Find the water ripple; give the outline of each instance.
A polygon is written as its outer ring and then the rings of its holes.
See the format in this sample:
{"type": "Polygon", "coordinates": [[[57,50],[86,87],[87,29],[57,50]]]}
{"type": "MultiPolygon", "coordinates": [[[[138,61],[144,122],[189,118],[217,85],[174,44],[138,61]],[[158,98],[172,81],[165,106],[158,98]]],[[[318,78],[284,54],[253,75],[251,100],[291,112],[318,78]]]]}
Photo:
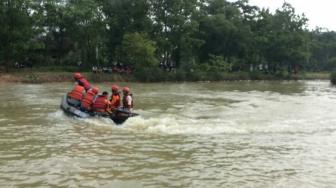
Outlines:
{"type": "MultiPolygon", "coordinates": [[[[15,85],[0,89],[0,99],[8,102],[0,104],[0,187],[156,187],[333,187],[336,182],[336,150],[336,118],[333,112],[336,102],[336,89],[329,86],[327,82],[315,81],[301,82],[250,82],[179,84],[130,84],[136,94],[136,110],[142,116],[130,119],[122,126],[115,126],[110,119],[93,118],[85,120],[66,116],[59,108],[60,97],[69,89],[68,84],[15,85]],[[23,91],[18,95],[11,95],[17,90],[23,91]]],[[[107,90],[105,83],[98,86],[107,90]]]]}

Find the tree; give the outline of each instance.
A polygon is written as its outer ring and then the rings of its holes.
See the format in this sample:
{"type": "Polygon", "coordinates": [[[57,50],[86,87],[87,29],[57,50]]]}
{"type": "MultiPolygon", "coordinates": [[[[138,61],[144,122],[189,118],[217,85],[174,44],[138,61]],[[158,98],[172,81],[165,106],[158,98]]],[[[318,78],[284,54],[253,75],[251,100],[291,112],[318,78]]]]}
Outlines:
{"type": "Polygon", "coordinates": [[[13,66],[14,62],[22,60],[25,52],[26,52],[29,46],[28,44],[33,34],[32,21],[30,15],[30,1],[24,0],[3,0],[0,4],[0,40],[0,54],[2,58],[2,63],[6,69],[8,73],[10,66],[13,66]]]}
{"type": "Polygon", "coordinates": [[[39,25],[43,30],[41,34],[42,34],[41,38],[44,42],[45,50],[45,56],[46,62],[58,65],[63,65],[63,58],[65,57],[72,47],[72,42],[67,34],[66,11],[66,6],[67,6],[66,2],[54,0],[42,0],[41,3],[40,11],[39,11],[41,18],[39,25]]]}
{"type": "Polygon", "coordinates": [[[134,66],[137,69],[154,67],[158,67],[158,61],[155,56],[155,50],[156,52],[155,44],[156,43],[151,40],[150,40],[146,34],[142,34],[135,32],[137,33],[128,33],[124,35],[123,40],[120,51],[122,59],[121,59],[123,63],[134,66]]]}
{"type": "Polygon", "coordinates": [[[106,20],[106,44],[108,52],[109,59],[113,61],[119,61],[123,57],[118,56],[117,49],[122,45],[123,38],[126,33],[131,33],[135,32],[148,33],[151,31],[151,20],[149,16],[149,5],[147,0],[102,0],[102,9],[104,16],[106,20]]]}
{"type": "Polygon", "coordinates": [[[105,35],[106,27],[105,29],[106,21],[104,15],[102,11],[103,7],[101,3],[96,0],[87,0],[83,1],[71,0],[68,3],[66,10],[66,15],[67,31],[69,35],[73,41],[74,45],[72,49],[73,53],[75,53],[75,57],[77,57],[77,61],[82,61],[86,65],[99,64],[99,60],[103,59],[99,57],[105,54],[105,41],[106,33],[105,35]]]}
{"type": "Polygon", "coordinates": [[[232,59],[236,58],[241,59],[246,55],[247,40],[250,35],[249,28],[243,23],[243,19],[238,8],[235,4],[224,1],[218,0],[209,0],[206,7],[207,13],[205,17],[201,20],[200,25],[200,31],[206,42],[202,46],[201,62],[207,62],[210,57],[209,55],[212,54],[216,56],[223,56],[225,60],[230,63],[232,59]]]}
{"type": "Polygon", "coordinates": [[[295,10],[289,3],[284,3],[281,9],[278,9],[275,14],[272,21],[272,27],[268,36],[270,42],[268,46],[268,51],[266,55],[268,61],[276,63],[277,66],[288,67],[289,71],[296,66],[303,66],[306,62],[309,56],[309,50],[308,45],[309,38],[308,33],[306,29],[307,20],[304,15],[300,16],[295,14],[295,10]]]}
{"type": "Polygon", "coordinates": [[[199,47],[202,42],[197,36],[198,26],[198,21],[195,19],[197,15],[198,1],[196,0],[183,1],[179,0],[150,0],[150,16],[153,21],[153,32],[154,40],[157,42],[158,50],[157,52],[161,62],[167,65],[174,64],[178,67],[180,67],[182,63],[192,62],[198,51],[199,47]]]}
{"type": "Polygon", "coordinates": [[[336,56],[336,32],[323,30],[321,29],[315,29],[311,34],[311,44],[312,42],[311,49],[312,55],[310,59],[310,63],[307,68],[311,70],[323,71],[332,70],[336,68],[335,60],[336,56]]]}

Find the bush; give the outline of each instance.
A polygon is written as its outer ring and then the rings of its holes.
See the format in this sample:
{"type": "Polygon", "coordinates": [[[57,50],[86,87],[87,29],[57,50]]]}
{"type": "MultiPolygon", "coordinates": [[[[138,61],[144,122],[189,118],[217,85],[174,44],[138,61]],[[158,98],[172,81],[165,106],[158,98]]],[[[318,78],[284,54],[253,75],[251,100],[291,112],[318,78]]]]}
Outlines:
{"type": "Polygon", "coordinates": [[[34,72],[35,71],[48,72],[74,72],[83,71],[87,71],[90,69],[81,68],[83,67],[71,66],[37,66],[33,67],[34,72]]]}
{"type": "Polygon", "coordinates": [[[145,82],[154,82],[163,81],[167,81],[168,79],[167,73],[160,69],[160,68],[148,67],[150,68],[145,68],[135,71],[134,74],[135,78],[140,81],[145,82]]]}
{"type": "Polygon", "coordinates": [[[187,77],[186,72],[183,70],[179,69],[177,70],[176,71],[175,76],[175,80],[178,81],[185,81],[187,77]]]}
{"type": "Polygon", "coordinates": [[[330,75],[330,80],[333,85],[336,85],[336,71],[333,71],[330,75]]]}
{"type": "Polygon", "coordinates": [[[217,56],[210,54],[210,56],[209,63],[207,64],[211,65],[211,66],[210,70],[215,71],[228,72],[232,69],[232,65],[228,63],[225,61],[223,56],[217,56]]]}
{"type": "Polygon", "coordinates": [[[202,71],[197,69],[192,71],[191,71],[186,74],[186,81],[203,81],[207,80],[207,73],[206,71],[202,71]]]}
{"type": "MultiPolygon", "coordinates": [[[[137,68],[150,67],[155,67],[159,65],[159,61],[157,59],[155,55],[156,47],[156,43],[150,39],[147,35],[148,34],[139,33],[135,32],[137,33],[126,33],[123,37],[123,39],[120,51],[118,52],[120,57],[122,57],[122,62],[124,62],[137,68]]],[[[149,69],[146,70],[149,71],[149,69]]]]}
{"type": "Polygon", "coordinates": [[[256,72],[250,72],[249,75],[250,79],[253,80],[261,80],[262,75],[261,74],[263,73],[258,72],[254,71],[256,72]]]}

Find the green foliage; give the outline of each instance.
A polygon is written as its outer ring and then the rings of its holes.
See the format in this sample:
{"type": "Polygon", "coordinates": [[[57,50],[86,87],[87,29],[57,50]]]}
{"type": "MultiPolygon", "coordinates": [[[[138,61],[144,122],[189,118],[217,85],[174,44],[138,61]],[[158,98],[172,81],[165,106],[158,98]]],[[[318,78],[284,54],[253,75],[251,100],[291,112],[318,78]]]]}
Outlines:
{"type": "Polygon", "coordinates": [[[104,22],[105,20],[106,25],[105,34],[105,41],[106,55],[110,60],[115,61],[120,61],[121,57],[119,52],[121,44],[126,33],[133,33],[137,32],[142,33],[150,33],[152,23],[149,14],[149,3],[145,0],[101,0],[102,4],[101,10],[105,17],[104,22]]]}
{"type": "Polygon", "coordinates": [[[134,75],[137,80],[144,82],[152,82],[163,81],[167,81],[167,77],[166,72],[156,67],[146,67],[135,71],[134,75]]]}
{"type": "Polygon", "coordinates": [[[332,72],[330,76],[330,80],[333,85],[336,85],[336,72],[334,72],[336,71],[332,72]]]}
{"type": "Polygon", "coordinates": [[[154,42],[147,37],[147,35],[138,33],[128,33],[124,35],[123,41],[121,47],[121,58],[122,62],[126,63],[127,64],[132,65],[137,69],[152,67],[158,67],[158,61],[156,58],[155,53],[156,49],[155,46],[155,42],[154,42]]]}
{"type": "Polygon", "coordinates": [[[209,64],[211,65],[211,71],[216,72],[228,72],[230,71],[232,67],[231,68],[231,64],[230,64],[225,61],[223,56],[217,56],[210,54],[209,64]]]}
{"type": "Polygon", "coordinates": [[[29,13],[30,1],[16,0],[15,1],[9,0],[4,0],[0,2],[0,42],[0,61],[7,69],[12,66],[15,62],[20,60],[24,58],[23,56],[29,48],[29,41],[33,36],[32,19],[29,13]]]}
{"type": "Polygon", "coordinates": [[[307,65],[307,69],[310,70],[324,71],[329,70],[334,70],[336,67],[335,68],[336,48],[336,32],[323,31],[322,29],[317,29],[311,33],[312,42],[311,47],[311,53],[310,64],[307,65]]]}
{"type": "Polygon", "coordinates": [[[328,67],[329,67],[333,70],[335,70],[336,68],[336,56],[334,57],[333,57],[329,59],[328,60],[328,65],[327,63],[328,67]]]}
{"type": "Polygon", "coordinates": [[[253,67],[265,67],[262,71],[254,71],[250,74],[244,74],[243,78],[262,79],[270,75],[287,78],[301,69],[312,70],[333,70],[336,65],[336,33],[319,29],[310,33],[307,29],[307,20],[304,15],[298,15],[290,4],[285,3],[274,14],[268,10],[249,5],[248,0],[239,0],[234,2],[225,0],[190,0],[186,1],[176,0],[71,0],[64,1],[52,0],[35,1],[29,0],[3,0],[0,4],[0,62],[3,66],[10,67],[16,62],[25,63],[30,61],[34,66],[65,67],[76,67],[78,62],[82,62],[82,68],[87,69],[93,65],[108,66],[117,62],[132,65],[136,68],[135,77],[145,81],[166,80],[164,81],[178,80],[182,81],[215,80],[231,78],[230,73],[247,72],[253,67]],[[172,73],[158,69],[160,63],[167,66],[173,65],[175,69],[172,73]]]}
{"type": "Polygon", "coordinates": [[[76,66],[36,66],[32,68],[33,71],[38,72],[72,72],[85,71],[85,69],[80,69],[76,66]]]}

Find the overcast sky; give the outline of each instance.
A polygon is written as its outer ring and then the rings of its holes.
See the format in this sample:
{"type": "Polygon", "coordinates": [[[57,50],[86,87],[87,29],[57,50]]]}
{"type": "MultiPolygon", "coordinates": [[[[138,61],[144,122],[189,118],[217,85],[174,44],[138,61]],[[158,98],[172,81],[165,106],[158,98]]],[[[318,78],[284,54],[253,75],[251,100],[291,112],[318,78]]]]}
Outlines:
{"type": "Polygon", "coordinates": [[[249,0],[251,5],[256,5],[259,7],[264,7],[269,8],[273,11],[278,8],[280,8],[285,1],[289,3],[294,7],[297,14],[301,14],[304,13],[309,20],[308,25],[309,23],[309,29],[315,29],[316,26],[327,28],[330,30],[336,31],[336,21],[333,19],[336,19],[336,0],[249,0]]]}

